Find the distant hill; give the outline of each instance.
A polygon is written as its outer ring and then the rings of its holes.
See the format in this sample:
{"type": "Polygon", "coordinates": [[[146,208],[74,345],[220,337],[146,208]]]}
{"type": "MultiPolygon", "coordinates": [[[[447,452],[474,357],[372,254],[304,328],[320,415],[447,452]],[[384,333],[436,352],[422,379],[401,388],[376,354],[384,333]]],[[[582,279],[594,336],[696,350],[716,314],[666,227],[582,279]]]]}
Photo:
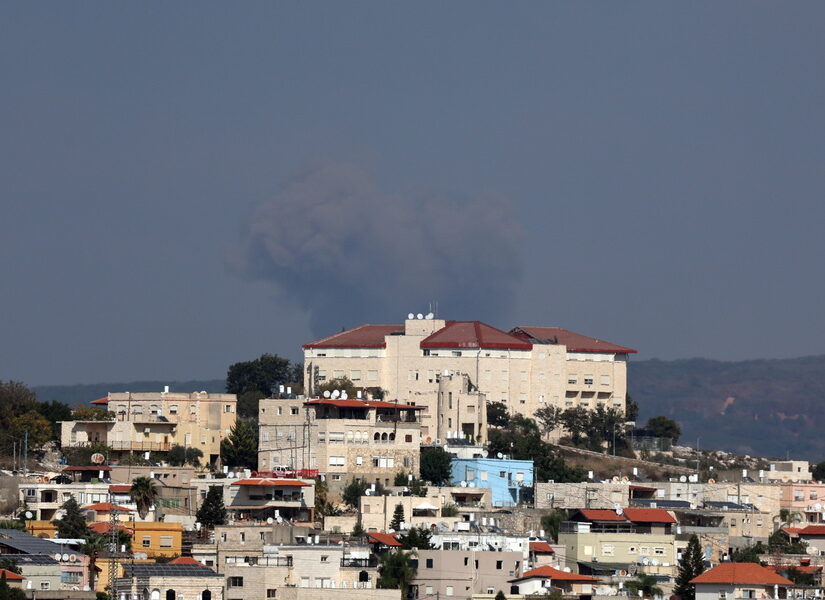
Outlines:
{"type": "Polygon", "coordinates": [[[825,355],[792,359],[727,362],[699,359],[669,361],[653,360],[629,362],[629,394],[640,404],[640,423],[652,416],[662,414],[674,419],[682,425],[681,443],[694,446],[699,435],[700,448],[725,450],[745,454],[784,458],[788,454],[793,457],[819,462],[825,459],[825,355]]]}
{"type": "Polygon", "coordinates": [[[140,381],[124,383],[110,383],[65,385],[35,386],[31,388],[37,395],[38,401],[58,401],[73,405],[81,405],[105,396],[110,392],[161,392],[167,384],[172,392],[183,392],[206,391],[210,393],[223,393],[225,389],[225,379],[216,379],[214,380],[195,380],[179,382],[171,381],[140,381]]]}

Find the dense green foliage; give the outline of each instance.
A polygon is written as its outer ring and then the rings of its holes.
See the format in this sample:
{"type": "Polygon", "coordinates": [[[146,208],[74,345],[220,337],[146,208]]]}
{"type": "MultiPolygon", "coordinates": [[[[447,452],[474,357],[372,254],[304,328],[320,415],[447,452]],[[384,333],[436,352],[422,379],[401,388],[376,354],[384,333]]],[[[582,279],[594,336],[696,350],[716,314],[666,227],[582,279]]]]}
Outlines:
{"type": "Polygon", "coordinates": [[[487,402],[487,421],[489,426],[494,427],[505,427],[509,420],[509,415],[506,403],[498,401],[487,402]]]}
{"type": "Polygon", "coordinates": [[[593,410],[589,410],[583,407],[576,407],[565,410],[557,415],[557,422],[566,429],[569,435],[568,442],[575,446],[599,452],[607,448],[609,452],[614,453],[613,443],[614,439],[616,443],[615,454],[627,453],[626,431],[624,426],[625,420],[624,414],[618,409],[599,406],[593,410]]]}
{"type": "Polygon", "coordinates": [[[292,388],[293,393],[300,393],[303,388],[303,365],[299,363],[293,364],[287,359],[271,354],[264,354],[256,359],[232,364],[228,369],[225,388],[227,393],[235,394],[239,397],[238,414],[244,418],[257,418],[257,399],[271,397],[277,393],[280,385],[288,386],[292,388]]]}
{"type": "Polygon", "coordinates": [[[676,444],[681,434],[681,428],[675,421],[665,416],[661,415],[650,418],[646,423],[645,428],[653,432],[656,437],[667,438],[671,439],[676,444]]]}
{"type": "Polygon", "coordinates": [[[675,581],[674,595],[678,596],[683,600],[695,600],[695,584],[690,583],[692,579],[704,572],[705,568],[704,561],[704,557],[698,537],[695,534],[690,537],[687,547],[683,551],[678,567],[678,572],[675,581]]]}
{"type": "Polygon", "coordinates": [[[422,549],[427,550],[436,548],[431,542],[432,533],[427,527],[412,527],[406,534],[399,537],[403,549],[422,549]]]}
{"type": "Polygon", "coordinates": [[[541,528],[545,531],[545,535],[551,538],[555,542],[557,542],[561,523],[569,517],[566,510],[557,509],[541,517],[541,528]]]}
{"type": "Polygon", "coordinates": [[[136,505],[141,519],[145,519],[149,511],[159,497],[160,493],[152,478],[146,477],[138,477],[133,480],[129,494],[131,499],[136,505]]]}
{"type": "Polygon", "coordinates": [[[224,465],[237,468],[257,469],[258,459],[258,432],[256,427],[244,420],[238,420],[232,428],[229,435],[221,441],[221,459],[224,465]]]}
{"type": "Polygon", "coordinates": [[[401,523],[404,522],[405,518],[403,506],[401,503],[397,503],[394,509],[393,516],[389,524],[389,528],[394,531],[399,531],[401,527],[401,523]]]}
{"type": "Polygon", "coordinates": [[[812,476],[814,480],[821,482],[825,481],[825,461],[823,461],[818,463],[813,467],[812,472],[812,476]]]}
{"type": "Polygon", "coordinates": [[[90,535],[90,531],[83,513],[75,498],[71,497],[62,504],[61,508],[64,512],[63,517],[53,522],[57,530],[57,537],[64,539],[85,539],[90,535]]]}
{"type": "Polygon", "coordinates": [[[530,460],[534,461],[535,479],[539,481],[545,481],[552,480],[559,483],[584,481],[585,475],[584,471],[576,467],[568,467],[563,459],[552,445],[543,441],[540,429],[534,420],[526,418],[520,415],[516,415],[511,418],[508,429],[489,429],[489,449],[490,455],[495,455],[499,452],[518,460],[530,460]]]}
{"type": "Polygon", "coordinates": [[[0,600],[25,600],[27,597],[23,590],[15,587],[11,587],[6,581],[5,572],[0,577],[0,600]]]}
{"type": "Polygon", "coordinates": [[[377,587],[381,589],[400,589],[402,598],[407,598],[408,596],[410,582],[415,578],[416,572],[416,568],[412,566],[411,561],[414,551],[398,550],[394,552],[386,552],[381,556],[379,566],[379,577],[377,583],[377,587]]]}
{"type": "Polygon", "coordinates": [[[420,472],[422,480],[430,482],[435,485],[440,485],[449,482],[451,477],[451,455],[439,447],[428,448],[422,449],[420,461],[420,472]]]}
{"type": "Polygon", "coordinates": [[[185,447],[178,445],[173,445],[170,449],[166,456],[166,459],[169,464],[173,466],[181,466],[185,465],[200,466],[200,460],[203,456],[203,452],[200,449],[192,447],[185,447]]]}
{"type": "Polygon", "coordinates": [[[205,529],[212,529],[216,526],[225,524],[227,519],[227,512],[224,504],[222,486],[211,486],[208,491],[204,500],[196,514],[196,519],[205,529]]]}
{"type": "Polygon", "coordinates": [[[657,586],[657,581],[653,576],[645,574],[641,574],[634,580],[627,581],[624,585],[626,589],[634,596],[639,595],[639,591],[643,597],[649,597],[660,596],[664,593],[661,588],[657,586]]]}

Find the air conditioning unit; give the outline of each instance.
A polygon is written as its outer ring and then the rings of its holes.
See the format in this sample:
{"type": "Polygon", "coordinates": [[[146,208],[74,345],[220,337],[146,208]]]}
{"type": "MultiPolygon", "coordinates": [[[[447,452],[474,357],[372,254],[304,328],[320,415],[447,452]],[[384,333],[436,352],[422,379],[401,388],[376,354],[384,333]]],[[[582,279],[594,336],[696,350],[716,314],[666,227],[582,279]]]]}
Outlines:
{"type": "Polygon", "coordinates": [[[149,431],[151,431],[149,427],[145,427],[147,428],[144,428],[144,433],[147,434],[151,432],[149,431]]]}

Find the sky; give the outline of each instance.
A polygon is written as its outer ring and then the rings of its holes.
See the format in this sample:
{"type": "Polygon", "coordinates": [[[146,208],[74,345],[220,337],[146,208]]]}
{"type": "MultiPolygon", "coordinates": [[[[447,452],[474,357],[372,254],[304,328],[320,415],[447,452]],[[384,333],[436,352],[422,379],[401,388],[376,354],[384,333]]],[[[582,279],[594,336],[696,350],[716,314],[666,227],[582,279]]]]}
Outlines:
{"type": "Polygon", "coordinates": [[[449,2],[249,2],[235,4],[200,1],[168,3],[3,3],[0,14],[0,378],[40,384],[223,377],[229,364],[270,352],[297,360],[301,343],[363,323],[397,323],[437,301],[439,318],[484,321],[504,329],[519,325],[559,326],[639,349],[638,359],[703,357],[730,360],[825,354],[823,254],[825,250],[825,3],[817,2],[449,2]]]}

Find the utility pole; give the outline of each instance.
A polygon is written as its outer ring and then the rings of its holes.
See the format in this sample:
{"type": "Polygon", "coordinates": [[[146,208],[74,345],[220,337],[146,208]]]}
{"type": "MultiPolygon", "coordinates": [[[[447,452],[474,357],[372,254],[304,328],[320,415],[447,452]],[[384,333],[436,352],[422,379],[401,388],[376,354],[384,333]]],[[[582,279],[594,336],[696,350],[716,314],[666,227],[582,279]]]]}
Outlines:
{"type": "Polygon", "coordinates": [[[23,465],[23,469],[24,475],[28,475],[28,463],[27,459],[28,455],[28,429],[24,433],[24,444],[23,465]]]}
{"type": "Polygon", "coordinates": [[[117,559],[118,547],[118,512],[115,503],[115,496],[113,492],[109,496],[111,506],[110,521],[110,548],[111,554],[108,567],[109,589],[109,596],[110,600],[117,600],[118,595],[117,592],[116,581],[118,573],[118,563],[117,559]]]}

